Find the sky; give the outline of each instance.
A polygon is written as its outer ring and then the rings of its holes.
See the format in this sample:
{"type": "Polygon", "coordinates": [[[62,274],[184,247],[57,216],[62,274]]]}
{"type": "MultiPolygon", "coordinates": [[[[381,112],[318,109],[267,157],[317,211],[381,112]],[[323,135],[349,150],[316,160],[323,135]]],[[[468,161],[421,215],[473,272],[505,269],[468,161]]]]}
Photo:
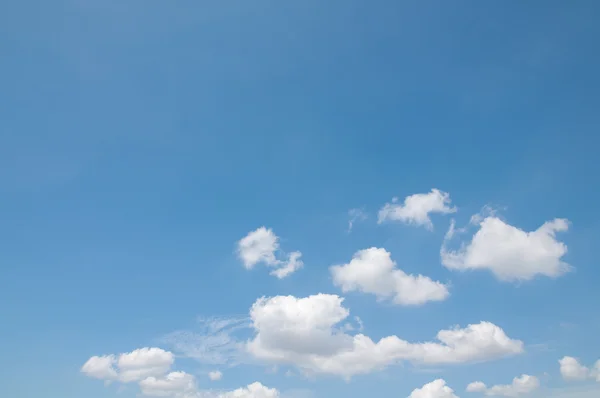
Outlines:
{"type": "Polygon", "coordinates": [[[590,398],[600,396],[600,296],[596,238],[600,235],[600,213],[593,208],[600,191],[599,147],[600,65],[598,1],[318,1],[21,0],[0,2],[0,395],[9,397],[118,398],[355,398],[367,396],[421,398],[515,397],[590,398]]]}

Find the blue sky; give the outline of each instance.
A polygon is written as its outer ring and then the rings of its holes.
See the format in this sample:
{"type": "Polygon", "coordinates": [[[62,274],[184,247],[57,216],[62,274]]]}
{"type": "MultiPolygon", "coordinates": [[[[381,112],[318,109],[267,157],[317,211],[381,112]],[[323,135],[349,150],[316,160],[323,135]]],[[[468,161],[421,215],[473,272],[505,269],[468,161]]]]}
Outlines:
{"type": "MultiPolygon", "coordinates": [[[[196,386],[184,396],[217,395],[259,382],[286,398],[404,396],[440,378],[460,397],[484,395],[464,390],[470,382],[483,381],[490,395],[524,373],[537,378],[540,386],[525,397],[592,398],[600,394],[593,363],[600,359],[596,243],[600,222],[594,203],[600,191],[597,162],[600,100],[597,1],[468,2],[262,1],[219,2],[147,0],[26,0],[0,3],[0,241],[0,371],[2,396],[135,397],[144,393],[142,375],[153,378],[144,392],[183,397],[173,384],[160,384],[171,370],[196,386]],[[463,355],[457,348],[445,357],[421,355],[418,343],[435,340],[438,331],[490,322],[505,333],[509,342],[463,355]],[[377,342],[390,335],[411,343],[409,352],[393,350],[373,368],[349,378],[327,367],[336,363],[335,348],[358,355],[350,346],[358,334],[377,342]],[[398,291],[388,281],[419,273],[448,291],[414,305],[397,298],[423,294],[427,286],[410,284],[398,291]],[[336,280],[332,267],[348,265],[358,251],[371,248],[383,249],[392,256],[363,261],[336,280]],[[527,240],[507,226],[529,232],[554,219],[564,220],[569,229],[527,240]],[[256,261],[245,260],[238,242],[262,226],[266,227],[253,249],[256,261]],[[297,250],[303,266],[282,279],[269,272],[285,266],[297,250]],[[442,247],[457,252],[463,243],[466,250],[454,268],[439,254],[442,247]],[[432,188],[448,194],[447,203],[404,202],[407,197],[432,200],[432,188]],[[468,250],[487,219],[498,226],[468,250]],[[583,367],[562,368],[559,359],[575,357],[583,367]],[[386,202],[398,211],[378,222],[386,202]],[[458,233],[451,239],[444,239],[453,219],[458,233]],[[104,360],[92,368],[83,366],[93,356],[104,360]],[[361,211],[349,232],[350,210],[361,211]],[[207,372],[219,370],[223,379],[211,381],[207,372]],[[556,271],[561,262],[572,266],[568,272],[556,271]],[[127,368],[140,372],[126,381],[127,368]],[[375,278],[361,271],[379,269],[375,278]],[[468,223],[476,213],[482,222],[468,223]]],[[[452,397],[433,385],[411,398],[452,397]]],[[[267,398],[276,393],[265,389],[243,397],[267,398]]]]}

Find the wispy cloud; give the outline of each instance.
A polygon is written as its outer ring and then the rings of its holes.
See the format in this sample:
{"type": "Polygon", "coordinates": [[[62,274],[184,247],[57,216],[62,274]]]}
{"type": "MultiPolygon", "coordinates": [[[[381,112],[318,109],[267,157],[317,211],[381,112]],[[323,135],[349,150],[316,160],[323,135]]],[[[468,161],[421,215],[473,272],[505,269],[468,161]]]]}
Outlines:
{"type": "Polygon", "coordinates": [[[350,209],[348,212],[349,217],[348,226],[347,232],[349,233],[352,231],[353,227],[357,222],[366,220],[368,217],[367,213],[362,209],[360,208],[353,208],[355,209],[350,209]]]}
{"type": "Polygon", "coordinates": [[[250,328],[251,324],[249,317],[212,317],[212,318],[198,318],[198,327],[193,330],[182,330],[171,332],[159,340],[171,348],[176,354],[196,360],[201,363],[214,365],[235,366],[239,364],[248,362],[241,340],[236,337],[236,333],[250,328]]]}

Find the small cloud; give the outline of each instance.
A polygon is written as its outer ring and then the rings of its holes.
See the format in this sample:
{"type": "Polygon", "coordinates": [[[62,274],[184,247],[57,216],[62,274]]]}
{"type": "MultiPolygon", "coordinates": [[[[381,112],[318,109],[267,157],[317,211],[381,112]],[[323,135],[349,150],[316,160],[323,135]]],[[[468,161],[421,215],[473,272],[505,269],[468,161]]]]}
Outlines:
{"type": "Polygon", "coordinates": [[[397,221],[409,225],[422,226],[429,230],[433,230],[433,224],[430,218],[430,214],[436,213],[441,214],[448,214],[457,212],[457,207],[451,207],[451,200],[449,194],[434,188],[431,192],[411,195],[406,197],[403,203],[399,203],[399,199],[395,196],[390,203],[386,203],[380,210],[378,214],[378,224],[388,221],[397,221]]]}
{"type": "Polygon", "coordinates": [[[348,211],[349,220],[348,223],[348,227],[347,231],[349,234],[352,230],[355,223],[366,220],[368,217],[367,213],[362,209],[360,208],[355,208],[348,211]]]}
{"type": "Polygon", "coordinates": [[[208,373],[208,376],[211,381],[217,381],[222,379],[223,375],[221,371],[215,370],[217,371],[212,371],[208,373]]]}
{"type": "Polygon", "coordinates": [[[258,264],[262,264],[275,269],[269,273],[280,279],[287,277],[299,269],[303,267],[302,254],[300,251],[294,251],[288,254],[280,250],[279,237],[269,228],[263,226],[249,233],[237,242],[237,254],[244,267],[249,270],[253,269],[258,264]]]}

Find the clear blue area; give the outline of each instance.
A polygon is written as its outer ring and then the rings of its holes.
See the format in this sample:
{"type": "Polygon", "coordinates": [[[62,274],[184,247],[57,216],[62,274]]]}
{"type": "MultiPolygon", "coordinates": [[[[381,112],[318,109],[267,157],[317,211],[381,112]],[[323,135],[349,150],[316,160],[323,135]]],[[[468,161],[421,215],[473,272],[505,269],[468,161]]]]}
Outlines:
{"type": "MultiPolygon", "coordinates": [[[[80,374],[79,369],[90,356],[123,352],[155,344],[165,333],[194,327],[196,316],[245,314],[260,295],[340,293],[331,282],[327,267],[348,261],[355,251],[372,246],[384,246],[403,269],[453,283],[449,300],[412,309],[377,303],[372,296],[348,293],[345,305],[365,323],[365,332],[373,338],[396,334],[410,341],[430,340],[441,328],[489,320],[528,345],[526,355],[482,364],[445,367],[439,374],[397,366],[347,383],[331,376],[308,380],[267,373],[256,365],[226,370],[220,387],[235,388],[257,380],[279,389],[306,388],[317,397],[400,397],[441,376],[463,397],[465,384],[479,378],[491,384],[506,383],[521,373],[550,374],[549,386],[561,386],[557,360],[565,355],[578,356],[589,366],[599,357],[600,301],[598,257],[600,174],[598,156],[600,145],[600,1],[412,1],[304,0],[300,1],[80,0],[6,0],[0,3],[0,351],[1,397],[135,397],[133,386],[121,392],[80,374]],[[450,218],[434,215],[435,231],[397,225],[376,226],[374,213],[390,198],[428,191],[434,187],[448,192],[460,210],[456,217],[460,225],[487,203],[500,207],[506,221],[528,231],[557,216],[570,219],[573,228],[559,237],[570,247],[566,259],[577,271],[557,279],[541,278],[518,285],[497,282],[488,272],[453,273],[440,266],[439,249],[450,218]],[[248,273],[235,257],[235,241],[263,224],[275,230],[287,250],[302,250],[305,268],[285,280],[276,280],[262,267],[248,273]],[[372,216],[347,233],[348,209],[363,206],[372,216]]],[[[191,373],[200,365],[182,361],[191,373]]]]}

